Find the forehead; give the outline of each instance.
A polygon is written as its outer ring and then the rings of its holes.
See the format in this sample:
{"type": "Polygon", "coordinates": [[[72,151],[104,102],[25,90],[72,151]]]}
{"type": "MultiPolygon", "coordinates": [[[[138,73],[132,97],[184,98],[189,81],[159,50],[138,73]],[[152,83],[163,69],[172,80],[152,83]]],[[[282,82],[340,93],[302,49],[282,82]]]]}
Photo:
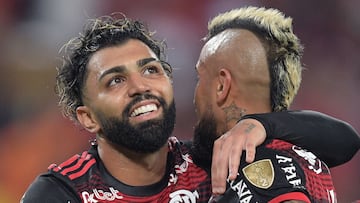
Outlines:
{"type": "Polygon", "coordinates": [[[139,59],[149,58],[153,58],[158,59],[155,53],[145,44],[139,40],[134,39],[130,39],[123,44],[118,45],[104,48],[94,53],[91,57],[87,66],[90,75],[91,73],[100,74],[108,69],[113,67],[122,65],[124,66],[136,63],[139,59]]]}

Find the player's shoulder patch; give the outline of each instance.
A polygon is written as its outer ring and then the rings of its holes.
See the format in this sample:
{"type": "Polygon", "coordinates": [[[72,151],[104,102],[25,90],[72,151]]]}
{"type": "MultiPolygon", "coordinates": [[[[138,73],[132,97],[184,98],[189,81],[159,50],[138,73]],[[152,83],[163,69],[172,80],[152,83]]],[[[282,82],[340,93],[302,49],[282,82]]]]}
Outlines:
{"type": "Polygon", "coordinates": [[[242,169],[242,171],[247,180],[253,185],[259,188],[266,189],[270,188],[274,181],[274,175],[275,177],[274,169],[273,165],[270,159],[263,159],[252,163],[246,166],[242,169]]]}

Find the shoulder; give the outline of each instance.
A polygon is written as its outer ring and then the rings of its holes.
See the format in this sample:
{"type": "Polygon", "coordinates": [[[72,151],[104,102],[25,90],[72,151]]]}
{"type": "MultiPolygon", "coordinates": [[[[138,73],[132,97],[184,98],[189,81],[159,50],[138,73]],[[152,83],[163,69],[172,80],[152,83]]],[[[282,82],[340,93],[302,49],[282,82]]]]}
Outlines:
{"type": "Polygon", "coordinates": [[[56,203],[59,202],[76,202],[80,201],[75,188],[76,183],[82,182],[87,180],[87,175],[89,172],[91,167],[97,162],[95,157],[96,151],[90,150],[84,152],[80,154],[75,155],[62,163],[58,165],[56,164],[51,164],[48,168],[48,172],[40,175],[34,181],[29,187],[25,193],[21,201],[23,203],[52,202],[56,203]]]}
{"type": "Polygon", "coordinates": [[[308,193],[306,189],[306,181],[304,172],[302,168],[292,155],[287,153],[287,150],[290,146],[285,147],[286,143],[274,143],[270,141],[270,142],[257,148],[255,160],[253,163],[247,163],[244,156],[242,156],[237,178],[233,181],[228,181],[228,188],[224,195],[219,197],[222,202],[231,199],[238,201],[257,202],[270,202],[273,198],[280,197],[284,198],[284,200],[289,199],[304,199],[308,200],[308,193]],[[287,196],[290,195],[296,194],[300,197],[291,196],[287,196]],[[279,148],[272,147],[273,145],[280,146],[279,148]]]}
{"type": "Polygon", "coordinates": [[[67,177],[71,181],[82,176],[87,173],[92,166],[96,164],[96,158],[94,154],[90,151],[86,151],[81,154],[77,154],[60,164],[59,165],[55,164],[50,165],[48,169],[53,173],[58,175],[67,177]]]}
{"type": "Polygon", "coordinates": [[[242,159],[241,166],[241,170],[239,173],[249,185],[258,189],[265,189],[269,190],[277,188],[280,184],[283,188],[287,188],[288,191],[306,191],[305,187],[306,181],[304,167],[301,163],[298,157],[297,158],[293,152],[292,154],[292,145],[281,141],[276,143],[272,142],[265,146],[258,148],[255,160],[253,163],[247,163],[242,159]],[[280,147],[268,147],[273,144],[280,147]]]}
{"type": "Polygon", "coordinates": [[[292,161],[297,162],[306,174],[308,176],[312,176],[321,174],[325,175],[330,173],[330,171],[326,164],[321,160],[312,152],[290,143],[280,140],[274,140],[266,145],[267,150],[271,150],[275,152],[277,161],[280,164],[286,162],[292,161]],[[283,154],[281,155],[278,154],[283,154]]]}
{"type": "Polygon", "coordinates": [[[75,202],[77,198],[72,192],[70,188],[59,179],[58,179],[49,173],[39,175],[29,187],[22,198],[21,203],[32,203],[51,202],[55,203],[59,202],[75,202]]]}
{"type": "Polygon", "coordinates": [[[247,187],[250,193],[257,191],[253,194],[266,194],[275,198],[294,199],[310,199],[320,197],[319,199],[328,199],[330,194],[329,191],[333,191],[333,186],[329,170],[327,166],[311,152],[289,143],[279,140],[273,140],[268,143],[258,148],[255,162],[249,164],[242,160],[241,163],[241,168],[239,172],[238,182],[247,187]]]}

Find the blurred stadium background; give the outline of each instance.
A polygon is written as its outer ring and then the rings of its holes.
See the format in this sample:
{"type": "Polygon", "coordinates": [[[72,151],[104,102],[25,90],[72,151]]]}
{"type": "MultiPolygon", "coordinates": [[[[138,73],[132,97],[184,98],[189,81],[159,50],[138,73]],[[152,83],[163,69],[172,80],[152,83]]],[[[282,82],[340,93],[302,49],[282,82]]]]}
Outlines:
{"type": "MultiPolygon", "coordinates": [[[[194,68],[202,43],[200,39],[205,35],[207,22],[212,17],[221,12],[241,6],[252,5],[278,8],[287,15],[293,17],[294,30],[305,45],[303,83],[292,109],[309,109],[323,112],[349,122],[360,133],[360,110],[359,106],[360,96],[360,19],[359,15],[360,1],[355,0],[289,1],[273,0],[269,1],[211,0],[200,0],[194,1],[174,0],[170,1],[154,0],[135,1],[127,0],[108,0],[104,1],[94,0],[0,0],[0,166],[0,203],[18,202],[28,186],[39,173],[45,171],[49,163],[58,163],[78,152],[88,149],[90,135],[61,116],[56,103],[57,99],[53,91],[58,52],[62,45],[80,32],[86,19],[121,11],[131,18],[144,20],[152,30],[157,30],[157,37],[166,39],[168,46],[168,60],[176,69],[174,73],[175,96],[178,113],[175,135],[182,139],[189,139],[192,135],[192,129],[195,119],[192,102],[196,76],[194,68]]],[[[337,191],[339,202],[353,202],[360,199],[360,155],[358,152],[353,159],[344,165],[331,169],[337,191]]]]}

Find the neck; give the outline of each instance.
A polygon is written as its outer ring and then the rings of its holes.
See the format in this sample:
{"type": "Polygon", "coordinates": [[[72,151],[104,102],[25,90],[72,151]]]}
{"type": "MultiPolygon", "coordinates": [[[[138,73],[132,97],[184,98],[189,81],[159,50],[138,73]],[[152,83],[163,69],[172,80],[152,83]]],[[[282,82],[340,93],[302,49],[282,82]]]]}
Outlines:
{"type": "Polygon", "coordinates": [[[97,140],[98,144],[98,150],[99,156],[109,173],[118,180],[126,184],[133,186],[143,186],[153,184],[158,182],[162,179],[166,172],[166,167],[168,147],[167,143],[161,148],[157,151],[153,153],[143,154],[145,153],[137,153],[127,149],[111,144],[106,139],[101,138],[97,140]]]}
{"type": "Polygon", "coordinates": [[[249,114],[266,113],[271,112],[271,107],[265,102],[256,102],[257,100],[250,101],[246,101],[238,99],[238,100],[235,99],[230,103],[221,108],[224,114],[225,118],[221,120],[225,120],[225,130],[224,130],[219,133],[224,133],[232,128],[236,125],[240,118],[247,114],[249,114]],[[241,101],[239,102],[234,102],[236,101],[241,101]]]}

